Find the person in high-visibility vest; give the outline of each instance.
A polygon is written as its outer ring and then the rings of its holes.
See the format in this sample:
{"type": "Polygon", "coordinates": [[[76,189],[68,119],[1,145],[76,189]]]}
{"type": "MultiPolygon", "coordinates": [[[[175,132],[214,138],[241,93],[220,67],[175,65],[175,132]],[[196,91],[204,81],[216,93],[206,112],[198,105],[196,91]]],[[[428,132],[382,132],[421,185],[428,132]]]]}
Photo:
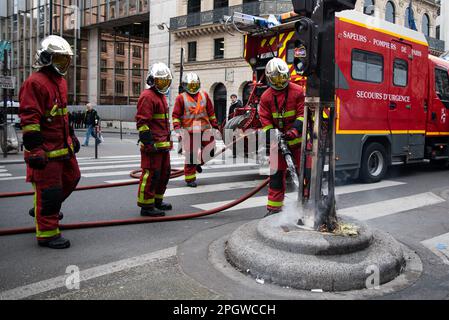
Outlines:
{"type": "MultiPolygon", "coordinates": [[[[290,82],[290,74],[288,66],[282,59],[274,58],[266,65],[265,75],[270,88],[264,92],[261,98],[259,108],[259,116],[264,131],[271,137],[270,130],[276,129],[280,131],[287,142],[289,148],[294,158],[296,168],[300,167],[300,159],[301,149],[304,107],[305,97],[303,88],[295,83],[290,82]]],[[[268,215],[282,211],[286,185],[286,176],[287,164],[278,147],[271,141],[274,148],[270,148],[270,179],[267,208],[268,215]]]]}
{"type": "Polygon", "coordinates": [[[29,210],[29,214],[35,218],[37,243],[41,246],[57,249],[62,249],[70,247],[70,241],[62,236],[59,227],[59,220],[63,218],[60,212],[62,204],[75,189],[80,179],[80,171],[75,154],[80,150],[80,144],[69,122],[67,103],[67,83],[64,77],[69,69],[73,54],[71,47],[67,41],[61,37],[52,34],[43,40],[36,54],[36,61],[34,67],[39,70],[32,74],[23,84],[19,93],[20,108],[19,113],[23,135],[24,157],[27,168],[27,181],[32,183],[35,191],[34,202],[34,208],[29,210]]]}
{"type": "Polygon", "coordinates": [[[199,76],[194,73],[185,73],[182,79],[182,86],[185,92],[177,96],[172,114],[173,126],[183,144],[183,148],[186,152],[186,160],[184,169],[185,173],[185,181],[189,187],[196,187],[196,173],[202,173],[201,165],[204,163],[204,150],[210,150],[212,154],[215,147],[214,134],[209,130],[214,129],[218,129],[218,124],[213,105],[209,96],[206,92],[201,90],[201,84],[199,76]]]}
{"type": "Polygon", "coordinates": [[[151,66],[146,79],[149,89],[144,90],[140,95],[137,106],[136,123],[139,134],[141,157],[141,166],[142,172],[138,192],[137,204],[141,209],[141,216],[164,216],[166,210],[171,210],[173,205],[163,202],[164,195],[169,179],[171,170],[170,163],[170,151],[172,147],[169,118],[169,111],[166,96],[172,82],[172,74],[169,68],[163,63],[156,63],[151,66]]]}

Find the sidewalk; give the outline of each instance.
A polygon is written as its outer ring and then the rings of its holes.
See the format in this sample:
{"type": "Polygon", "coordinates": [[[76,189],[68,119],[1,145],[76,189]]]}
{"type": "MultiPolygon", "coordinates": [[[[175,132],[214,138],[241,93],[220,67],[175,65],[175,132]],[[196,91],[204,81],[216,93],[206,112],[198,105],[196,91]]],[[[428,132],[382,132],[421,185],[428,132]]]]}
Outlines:
{"type": "MultiPolygon", "coordinates": [[[[137,135],[132,135],[128,133],[123,135],[123,140],[120,139],[120,135],[112,136],[104,136],[105,141],[98,146],[98,158],[117,156],[140,155],[139,149],[137,145],[137,135]]],[[[91,136],[88,148],[82,146],[80,151],[77,155],[78,159],[95,159],[95,140],[91,136]]],[[[8,154],[7,159],[0,155],[0,165],[11,164],[19,164],[24,162],[23,157],[23,150],[16,154],[8,154]]],[[[85,130],[77,129],[75,132],[81,144],[84,142],[85,136],[85,130]]]]}

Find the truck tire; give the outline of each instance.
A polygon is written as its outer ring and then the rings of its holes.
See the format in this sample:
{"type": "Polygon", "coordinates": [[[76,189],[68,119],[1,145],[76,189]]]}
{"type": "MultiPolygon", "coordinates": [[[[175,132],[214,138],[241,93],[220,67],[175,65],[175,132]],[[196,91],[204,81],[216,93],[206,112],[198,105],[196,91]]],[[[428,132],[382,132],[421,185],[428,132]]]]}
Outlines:
{"type": "Polygon", "coordinates": [[[360,176],[361,180],[366,183],[373,183],[381,181],[384,177],[387,171],[387,153],[385,147],[381,144],[376,142],[372,142],[367,145],[364,149],[362,157],[361,169],[360,176]]]}

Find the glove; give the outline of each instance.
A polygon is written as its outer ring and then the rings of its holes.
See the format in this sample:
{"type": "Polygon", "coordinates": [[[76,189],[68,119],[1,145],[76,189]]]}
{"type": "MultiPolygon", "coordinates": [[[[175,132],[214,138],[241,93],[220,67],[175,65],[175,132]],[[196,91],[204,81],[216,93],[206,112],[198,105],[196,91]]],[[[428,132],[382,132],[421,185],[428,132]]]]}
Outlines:
{"type": "Polygon", "coordinates": [[[74,130],[72,126],[70,126],[69,129],[70,136],[72,140],[73,148],[75,154],[77,154],[80,150],[80,143],[78,139],[75,134],[74,130]]]}
{"type": "Polygon", "coordinates": [[[43,169],[47,166],[48,160],[47,156],[45,152],[42,148],[37,148],[30,151],[25,150],[24,154],[25,162],[33,169],[43,169]]]}
{"type": "Polygon", "coordinates": [[[152,134],[149,130],[144,131],[139,133],[139,139],[141,143],[142,141],[143,146],[140,149],[146,153],[152,153],[157,152],[157,149],[154,144],[154,140],[152,134]]]}
{"type": "Polygon", "coordinates": [[[292,140],[297,138],[299,134],[297,129],[293,128],[289,130],[284,134],[284,138],[288,141],[292,140]]]}

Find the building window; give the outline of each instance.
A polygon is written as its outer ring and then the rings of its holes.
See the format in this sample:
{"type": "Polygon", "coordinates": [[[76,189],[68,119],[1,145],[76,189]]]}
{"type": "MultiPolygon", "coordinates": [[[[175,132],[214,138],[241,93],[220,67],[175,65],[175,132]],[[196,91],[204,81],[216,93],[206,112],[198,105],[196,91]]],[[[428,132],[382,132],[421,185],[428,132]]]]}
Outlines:
{"type": "Polygon", "coordinates": [[[117,55],[124,55],[125,53],[125,44],[123,43],[117,43],[117,47],[116,51],[117,55]]]}
{"type": "Polygon", "coordinates": [[[101,72],[107,72],[107,60],[105,59],[101,59],[101,72]]]}
{"type": "Polygon", "coordinates": [[[404,60],[400,59],[395,59],[394,64],[393,82],[395,86],[406,87],[408,83],[408,62],[404,60]]]}
{"type": "Polygon", "coordinates": [[[441,37],[440,32],[440,26],[436,26],[436,39],[440,40],[440,35],[441,37]]]}
{"type": "Polygon", "coordinates": [[[374,15],[375,7],[375,5],[374,0],[365,0],[363,10],[364,14],[369,15],[374,15]]]}
{"type": "Polygon", "coordinates": [[[381,83],[383,80],[383,69],[384,71],[383,62],[383,56],[375,53],[354,49],[352,52],[352,79],[368,82],[381,83]]]}
{"type": "Polygon", "coordinates": [[[189,14],[196,13],[201,11],[201,0],[188,0],[187,9],[187,13],[189,14]]]}
{"type": "Polygon", "coordinates": [[[137,46],[133,46],[133,57],[137,58],[141,58],[142,52],[141,47],[137,46]]]}
{"type": "Polygon", "coordinates": [[[107,79],[101,79],[100,88],[100,90],[102,94],[106,94],[107,90],[107,79]]]}
{"type": "Polygon", "coordinates": [[[132,75],[135,76],[139,76],[140,78],[141,74],[141,65],[139,64],[134,63],[133,66],[132,75]]]}
{"type": "Polygon", "coordinates": [[[394,23],[396,22],[395,11],[395,7],[393,3],[394,2],[388,1],[386,5],[386,7],[385,20],[389,22],[394,23]]]}
{"type": "Polygon", "coordinates": [[[224,38],[214,39],[214,59],[223,59],[224,57],[224,38]]]}
{"type": "Polygon", "coordinates": [[[226,7],[228,7],[228,0],[214,0],[214,9],[226,7]]]}
{"type": "Polygon", "coordinates": [[[416,25],[414,19],[414,15],[413,10],[411,7],[407,7],[405,11],[405,13],[404,26],[413,30],[417,30],[416,25]]]}
{"type": "Polygon", "coordinates": [[[101,42],[101,52],[106,53],[107,51],[107,42],[103,40],[101,42]]]}
{"type": "Polygon", "coordinates": [[[116,93],[119,94],[123,94],[124,92],[124,81],[116,81],[115,88],[116,93]]]}
{"type": "Polygon", "coordinates": [[[194,42],[188,42],[188,61],[191,62],[196,61],[197,57],[197,43],[196,41],[194,42]]]}
{"type": "Polygon", "coordinates": [[[116,61],[116,73],[122,75],[123,75],[125,70],[124,69],[124,62],[120,61],[116,61]]]}
{"type": "Polygon", "coordinates": [[[133,82],[133,92],[135,96],[140,95],[141,89],[141,83],[139,82],[133,82]]]}
{"type": "Polygon", "coordinates": [[[428,14],[424,14],[422,20],[422,34],[423,32],[425,36],[430,36],[430,20],[428,14]]]}

